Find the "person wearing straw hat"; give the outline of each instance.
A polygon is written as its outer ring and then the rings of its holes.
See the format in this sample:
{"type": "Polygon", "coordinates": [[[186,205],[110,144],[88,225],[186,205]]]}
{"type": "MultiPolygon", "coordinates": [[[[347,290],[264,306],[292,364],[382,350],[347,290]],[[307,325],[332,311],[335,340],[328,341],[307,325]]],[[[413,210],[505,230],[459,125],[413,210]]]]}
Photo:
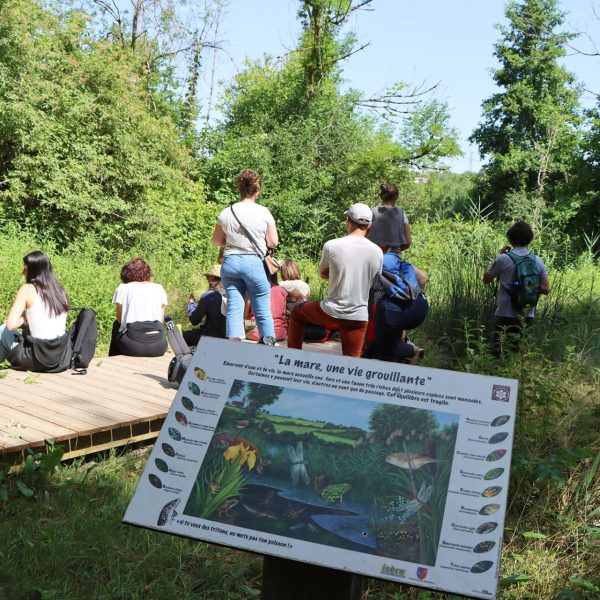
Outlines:
{"type": "Polygon", "coordinates": [[[190,294],[186,312],[192,325],[198,325],[204,320],[200,327],[182,332],[187,343],[192,346],[198,344],[200,337],[205,336],[225,338],[226,316],[226,305],[225,292],[221,279],[221,266],[217,264],[210,267],[204,274],[208,284],[208,290],[202,294],[198,301],[190,294]]]}

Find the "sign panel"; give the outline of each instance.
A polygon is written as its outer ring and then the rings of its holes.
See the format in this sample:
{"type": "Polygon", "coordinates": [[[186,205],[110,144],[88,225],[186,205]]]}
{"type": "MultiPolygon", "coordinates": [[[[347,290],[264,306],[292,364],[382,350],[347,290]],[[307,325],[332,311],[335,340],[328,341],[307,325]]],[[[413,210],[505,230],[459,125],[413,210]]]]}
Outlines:
{"type": "Polygon", "coordinates": [[[125,516],[126,522],[219,544],[410,584],[483,598],[495,598],[506,503],[518,381],[362,359],[202,338],[174,401],[125,516]]]}

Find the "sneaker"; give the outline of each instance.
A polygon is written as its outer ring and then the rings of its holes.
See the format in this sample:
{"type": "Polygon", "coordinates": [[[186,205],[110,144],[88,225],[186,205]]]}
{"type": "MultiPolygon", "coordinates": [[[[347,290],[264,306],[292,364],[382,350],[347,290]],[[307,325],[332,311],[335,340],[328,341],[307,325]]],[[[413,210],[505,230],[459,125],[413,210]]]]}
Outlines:
{"type": "Polygon", "coordinates": [[[269,346],[274,346],[276,345],[276,341],[274,337],[272,336],[263,336],[265,337],[261,337],[258,343],[261,344],[269,346]]]}

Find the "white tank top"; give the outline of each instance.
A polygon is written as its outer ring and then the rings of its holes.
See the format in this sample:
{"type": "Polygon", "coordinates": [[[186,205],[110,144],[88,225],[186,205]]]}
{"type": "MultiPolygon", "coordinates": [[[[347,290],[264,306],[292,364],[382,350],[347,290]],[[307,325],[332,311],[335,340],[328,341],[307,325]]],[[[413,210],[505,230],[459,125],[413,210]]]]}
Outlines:
{"type": "Polygon", "coordinates": [[[66,326],[67,312],[63,313],[57,316],[50,316],[47,307],[39,295],[36,289],[35,294],[36,297],[31,307],[26,310],[26,317],[32,337],[40,339],[55,339],[65,334],[66,326]]]}

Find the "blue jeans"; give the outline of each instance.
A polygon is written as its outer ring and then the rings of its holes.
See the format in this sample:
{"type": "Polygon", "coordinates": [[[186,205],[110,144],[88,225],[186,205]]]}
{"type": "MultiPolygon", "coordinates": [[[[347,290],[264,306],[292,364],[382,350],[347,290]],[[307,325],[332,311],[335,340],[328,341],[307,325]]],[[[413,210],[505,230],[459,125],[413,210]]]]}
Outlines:
{"type": "Polygon", "coordinates": [[[227,338],[241,338],[245,337],[244,322],[244,304],[245,295],[247,291],[256,321],[260,337],[275,336],[274,325],[270,307],[270,283],[267,278],[261,258],[254,254],[225,255],[221,269],[221,276],[223,285],[226,291],[227,301],[226,334],[227,338]]]}
{"type": "Polygon", "coordinates": [[[17,341],[16,336],[20,333],[17,331],[8,329],[5,323],[0,325],[0,364],[4,361],[13,347],[17,345],[17,341]]]}

